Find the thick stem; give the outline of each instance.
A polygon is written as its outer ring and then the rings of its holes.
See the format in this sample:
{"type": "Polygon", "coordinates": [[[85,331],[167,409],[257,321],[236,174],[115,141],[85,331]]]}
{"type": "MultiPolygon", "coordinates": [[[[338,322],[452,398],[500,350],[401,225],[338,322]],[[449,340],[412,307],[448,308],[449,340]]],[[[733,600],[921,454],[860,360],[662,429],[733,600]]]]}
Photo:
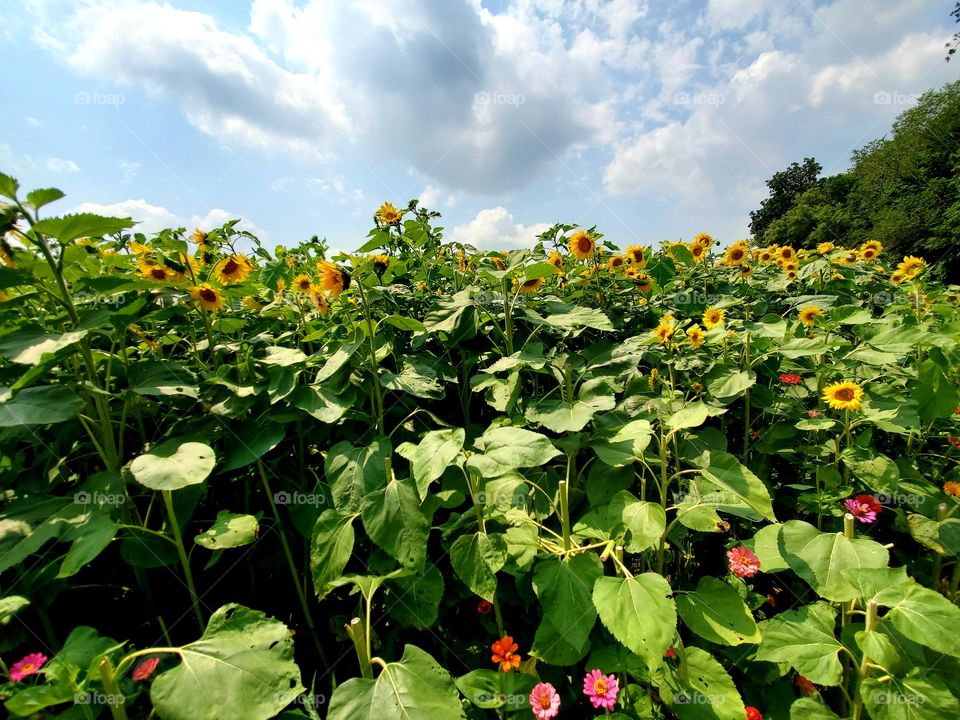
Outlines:
{"type": "Polygon", "coordinates": [[[363,281],[358,277],[356,284],[363,304],[370,352],[370,362],[375,410],[377,417],[379,435],[385,435],[384,404],[379,382],[379,370],[376,356],[375,333],[368,300],[363,288],[363,281]]]}
{"type": "Polygon", "coordinates": [[[505,337],[507,345],[507,352],[508,356],[514,354],[512,319],[512,306],[508,289],[507,279],[505,275],[501,280],[504,309],[505,337]]]}
{"type": "Polygon", "coordinates": [[[360,618],[353,618],[345,627],[348,635],[353,642],[363,678],[368,679],[373,679],[371,662],[366,640],[363,623],[360,618]]]}
{"type": "MultiPolygon", "coordinates": [[[[659,448],[659,454],[661,474],[660,489],[660,496],[661,506],[665,513],[667,506],[667,495],[670,481],[667,461],[668,441],[668,437],[661,433],[659,448]]],[[[667,531],[665,530],[660,539],[657,555],[657,572],[663,574],[665,559],[665,548],[667,531]]]]}
{"type": "MultiPolygon", "coordinates": [[[[864,652],[861,660],[852,716],[852,720],[861,720],[863,709],[862,684],[864,679],[866,679],[870,671],[870,661],[866,652],[864,652]]],[[[866,633],[872,632],[876,629],[878,622],[878,606],[876,600],[872,599],[868,601],[866,609],[865,628],[866,633]]]]}
{"type": "Polygon", "coordinates": [[[125,697],[121,692],[108,657],[104,657],[100,662],[99,669],[103,687],[107,696],[107,701],[113,720],[127,720],[127,716],[125,710],[125,697]]]}
{"type": "Polygon", "coordinates": [[[204,623],[188,557],[186,553],[172,501],[172,492],[165,489],[162,494],[168,517],[174,537],[185,578],[191,598],[192,606],[201,634],[204,630],[204,623]]]}

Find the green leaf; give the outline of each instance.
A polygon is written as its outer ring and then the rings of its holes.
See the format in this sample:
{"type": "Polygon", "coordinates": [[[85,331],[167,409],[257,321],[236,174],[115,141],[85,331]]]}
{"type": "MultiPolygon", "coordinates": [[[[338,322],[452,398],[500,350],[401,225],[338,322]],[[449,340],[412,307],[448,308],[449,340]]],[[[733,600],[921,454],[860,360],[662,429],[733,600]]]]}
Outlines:
{"type": "Polygon", "coordinates": [[[244,423],[237,428],[228,444],[230,448],[225,459],[221,471],[227,472],[245,467],[260,459],[278,445],[283,439],[285,435],[285,429],[282,424],[265,420],[251,420],[244,423]]]}
{"type": "Polygon", "coordinates": [[[960,717],[960,701],[951,693],[947,684],[937,676],[925,672],[919,677],[893,678],[888,682],[881,683],[877,678],[864,679],[861,691],[865,707],[873,720],[941,720],[952,717],[960,717]]]}
{"type": "Polygon", "coordinates": [[[652,429],[648,420],[633,420],[618,428],[616,432],[598,437],[591,442],[590,446],[600,460],[607,465],[614,467],[621,467],[641,460],[644,452],[651,439],[652,429]]]}
{"type": "Polygon", "coordinates": [[[909,639],[942,653],[960,658],[960,635],[955,631],[960,625],[960,609],[940,594],[911,581],[907,583],[878,592],[875,598],[878,604],[891,608],[884,617],[884,623],[888,622],[909,639]]]}
{"type": "Polygon", "coordinates": [[[430,627],[437,621],[440,603],[444,593],[444,578],[435,565],[430,565],[423,574],[400,577],[390,581],[384,602],[387,612],[403,626],[421,629],[430,627]]]}
{"type": "Polygon", "coordinates": [[[27,195],[27,203],[36,210],[42,207],[65,197],[64,193],[58,189],[54,188],[41,188],[30,191],[27,195]]]}
{"type": "Polygon", "coordinates": [[[688,647],[685,651],[687,664],[685,681],[678,673],[659,686],[665,701],[680,720],[742,720],[747,716],[744,703],[733,681],[722,665],[709,653],[697,647],[688,647]]]}
{"type": "Polygon", "coordinates": [[[3,173],[0,173],[0,196],[2,196],[12,200],[16,200],[16,194],[19,188],[19,184],[16,179],[3,173]]]}
{"type": "Polygon", "coordinates": [[[566,560],[551,558],[543,560],[536,565],[533,580],[533,587],[540,601],[543,620],[530,651],[550,664],[568,664],[579,661],[588,651],[590,637],[597,615],[592,599],[594,583],[603,575],[603,567],[598,557],[591,553],[582,553],[566,560]]]}
{"type": "Polygon", "coordinates": [[[352,524],[357,515],[332,509],[327,509],[322,512],[316,522],[312,534],[310,556],[310,563],[315,592],[321,601],[332,589],[331,583],[340,578],[353,552],[355,541],[355,532],[352,524]]]}
{"type": "Polygon", "coordinates": [[[430,525],[420,509],[420,501],[413,480],[392,478],[385,487],[366,494],[361,503],[361,515],[364,527],[372,540],[406,568],[421,569],[425,561],[427,541],[430,525]]]}
{"type": "Polygon", "coordinates": [[[641,501],[627,491],[621,491],[615,495],[611,502],[611,507],[621,507],[620,515],[624,527],[631,532],[625,544],[626,550],[631,553],[638,553],[659,543],[660,539],[666,528],[666,515],[664,510],[659,504],[646,501],[641,501]]]}
{"type": "Polygon", "coordinates": [[[798,609],[786,611],[769,620],[762,621],[759,626],[763,639],[755,655],[758,660],[789,664],[799,673],[817,684],[835,686],[841,684],[842,670],[839,656],[842,646],[835,636],[836,611],[828,603],[818,602],[798,609]]]}
{"type": "Polygon", "coordinates": [[[325,476],[330,486],[334,504],[338,509],[347,512],[359,511],[361,502],[366,492],[383,487],[386,482],[386,470],[384,460],[392,452],[388,438],[382,437],[364,447],[355,447],[348,441],[339,442],[329,450],[324,462],[325,476]]]}
{"type": "Polygon", "coordinates": [[[63,533],[62,540],[72,542],[71,546],[58,571],[57,578],[65,578],[73,576],[103,552],[114,538],[118,528],[111,518],[106,514],[91,515],[84,524],[72,526],[63,533]]]}
{"type": "Polygon", "coordinates": [[[394,314],[383,318],[383,321],[401,330],[417,332],[422,332],[426,330],[425,324],[413,318],[394,314]]]}
{"type": "Polygon", "coordinates": [[[790,720],[840,720],[840,718],[828,707],[821,702],[809,697],[804,697],[796,700],[790,707],[790,720]]]}
{"type": "Polygon", "coordinates": [[[578,400],[571,403],[560,399],[548,398],[537,401],[526,410],[525,417],[531,422],[537,423],[556,433],[573,432],[579,432],[587,425],[599,409],[587,403],[578,400]]]}
{"type": "Polygon", "coordinates": [[[779,547],[781,524],[771,524],[763,527],[755,534],[754,538],[742,544],[757,555],[762,571],[766,573],[771,573],[789,569],[789,565],[781,555],[779,547]]]}
{"type": "Polygon", "coordinates": [[[702,402],[697,402],[686,405],[667,419],[665,424],[674,431],[701,426],[706,420],[709,415],[708,407],[702,402]]]}
{"type": "Polygon", "coordinates": [[[379,720],[383,718],[401,718],[405,720],[464,720],[464,714],[455,684],[449,674],[429,654],[413,645],[407,644],[400,661],[387,664],[376,679],[351,678],[337,687],[331,698],[328,720],[379,720]]]}
{"type": "Polygon", "coordinates": [[[717,369],[723,372],[713,372],[708,376],[706,384],[708,392],[713,396],[721,400],[732,399],[742,396],[744,391],[756,384],[756,374],[752,371],[732,371],[728,368],[722,366],[717,369]]]}
{"type": "Polygon", "coordinates": [[[424,363],[415,364],[411,362],[404,362],[400,373],[383,372],[380,377],[380,384],[387,389],[406,392],[417,397],[431,399],[439,399],[445,396],[444,388],[437,380],[435,372],[424,363]]]}
{"type": "Polygon", "coordinates": [[[585,327],[600,330],[613,330],[614,328],[608,317],[599,309],[558,302],[548,301],[544,305],[552,312],[545,318],[530,309],[526,309],[524,314],[534,325],[546,325],[569,331],[585,327]]]}
{"type": "Polygon", "coordinates": [[[782,526],[780,534],[780,550],[783,557],[794,572],[808,582],[821,597],[834,602],[849,601],[857,596],[857,589],[844,577],[844,571],[860,568],[886,568],[889,561],[887,549],[874,541],[863,538],[848,539],[841,533],[822,533],[807,523],[797,520],[790,520],[782,526]]]}
{"type": "Polygon", "coordinates": [[[218,513],[215,523],[208,530],[195,536],[194,540],[197,544],[210,550],[220,550],[248,545],[256,540],[259,532],[259,522],[253,515],[232,513],[221,509],[218,513]]]}
{"type": "Polygon", "coordinates": [[[776,522],[769,492],[763,482],[734,456],[728,453],[713,451],[710,455],[708,467],[701,470],[702,476],[725,491],[730,493],[772,522],[776,522]]]}
{"type": "Polygon", "coordinates": [[[62,422],[75,416],[83,405],[83,401],[76,391],[62,385],[51,385],[26,388],[16,392],[11,399],[10,393],[0,393],[0,428],[50,424],[62,422]]]}
{"type": "Polygon", "coordinates": [[[38,717],[39,711],[51,706],[75,701],[77,694],[73,689],[68,686],[37,685],[32,687],[28,687],[14,695],[4,703],[4,707],[16,717],[38,717]]]}
{"type": "Polygon", "coordinates": [[[33,231],[56,239],[62,244],[67,244],[81,237],[88,237],[97,238],[134,227],[135,222],[129,218],[106,217],[88,213],[81,213],[43,219],[37,222],[33,227],[33,231]]]}
{"type": "Polygon", "coordinates": [[[288,398],[290,404],[306,412],[314,418],[324,423],[331,424],[336,422],[351,408],[354,397],[351,388],[339,395],[323,385],[298,386],[288,398]]]}
{"type": "Polygon", "coordinates": [[[30,600],[22,596],[12,595],[0,599],[0,625],[7,625],[11,619],[22,609],[30,605],[30,600]]]}
{"type": "Polygon", "coordinates": [[[270,346],[266,348],[264,356],[258,359],[265,365],[284,367],[305,363],[308,358],[302,351],[296,348],[283,347],[279,346],[270,346]]]}
{"type": "Polygon", "coordinates": [[[482,598],[492,602],[497,585],[496,574],[503,566],[507,557],[506,543],[500,535],[489,535],[479,532],[459,537],[450,547],[450,561],[455,572],[471,591],[482,598]]]}
{"type": "Polygon", "coordinates": [[[178,648],[180,664],[156,677],[150,689],[150,698],[159,717],[163,720],[222,720],[225,712],[238,720],[267,720],[275,716],[305,690],[300,681],[300,672],[293,659],[293,640],[288,627],[262,613],[236,604],[222,606],[213,614],[200,640],[178,648]]]}
{"type": "Polygon", "coordinates": [[[761,635],[753,617],[737,590],[730,585],[716,578],[706,576],[701,578],[695,590],[679,592],[675,599],[678,613],[686,625],[699,636],[713,643],[735,646],[746,643],[760,643],[761,635]]]}
{"type": "Polygon", "coordinates": [[[474,442],[481,453],[472,455],[466,464],[483,476],[489,478],[496,477],[516,468],[542,466],[561,453],[556,449],[547,437],[524,429],[512,427],[499,427],[487,431],[474,442]]]}
{"type": "Polygon", "coordinates": [[[75,346],[88,334],[88,330],[77,330],[58,335],[45,334],[40,328],[29,328],[0,336],[0,355],[14,363],[32,365],[40,363],[46,355],[52,355],[65,348],[75,346]]]}
{"type": "Polygon", "coordinates": [[[461,428],[428,431],[417,446],[407,442],[397,448],[398,453],[411,462],[412,471],[420,497],[425,498],[430,484],[440,478],[444,471],[456,458],[463,446],[466,432],[461,428]]]}
{"type": "Polygon", "coordinates": [[[660,666],[664,654],[671,644],[676,633],[676,610],[669,583],[658,573],[645,573],[631,578],[603,577],[597,580],[593,592],[593,601],[603,624],[617,640],[643,659],[651,671],[660,666]]]}
{"type": "Polygon", "coordinates": [[[130,463],[130,471],[136,481],[152,490],[175,490],[185,487],[202,483],[212,471],[216,462],[213,450],[207,444],[179,439],[171,439],[156,446],[149,452],[139,456],[130,463]]]}
{"type": "Polygon", "coordinates": [[[175,362],[146,361],[135,364],[129,368],[129,378],[131,389],[139,395],[164,397],[177,396],[198,397],[197,379],[193,372],[186,367],[175,362]]]}

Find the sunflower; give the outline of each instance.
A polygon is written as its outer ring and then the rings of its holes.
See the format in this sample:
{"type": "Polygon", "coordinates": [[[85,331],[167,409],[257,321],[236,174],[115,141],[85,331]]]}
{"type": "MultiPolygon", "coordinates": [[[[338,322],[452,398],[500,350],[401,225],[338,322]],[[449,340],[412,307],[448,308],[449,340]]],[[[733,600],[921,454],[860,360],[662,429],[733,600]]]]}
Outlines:
{"type": "Polygon", "coordinates": [[[695,243],[700,244],[707,248],[708,248],[714,244],[714,239],[709,233],[701,232],[696,235],[693,241],[695,243]]]}
{"type": "Polygon", "coordinates": [[[818,244],[816,249],[818,254],[825,255],[833,251],[834,247],[833,243],[829,242],[822,242],[818,244]]]}
{"type": "Polygon", "coordinates": [[[147,246],[132,239],[129,244],[129,249],[132,253],[136,255],[140,255],[149,254],[152,250],[147,246]]]}
{"type": "Polygon", "coordinates": [[[696,242],[694,242],[689,245],[689,250],[694,260],[699,263],[706,257],[709,246],[696,242]]]}
{"type": "Polygon", "coordinates": [[[794,262],[782,262],[780,266],[783,271],[789,273],[797,271],[798,265],[794,262]]]}
{"type": "Polygon", "coordinates": [[[244,253],[238,253],[220,260],[214,267],[214,273],[220,282],[224,284],[228,284],[232,282],[242,282],[252,273],[253,265],[244,253]]]}
{"type": "Polygon", "coordinates": [[[905,279],[902,273],[896,272],[898,273],[893,273],[890,277],[891,282],[898,285],[902,283],[905,279]]]}
{"type": "Polygon", "coordinates": [[[276,282],[276,294],[281,297],[285,292],[287,286],[286,281],[282,278],[278,278],[276,282]]]}
{"type": "Polygon", "coordinates": [[[310,292],[313,282],[312,278],[306,274],[300,274],[293,278],[293,287],[297,292],[304,293],[310,292]]]}
{"type": "Polygon", "coordinates": [[[723,324],[725,317],[725,310],[714,308],[708,308],[703,312],[702,320],[707,329],[713,329],[723,324]]]}
{"type": "Polygon", "coordinates": [[[390,202],[385,202],[377,209],[375,216],[380,223],[387,225],[399,223],[403,213],[395,208],[390,202]]]}
{"type": "Polygon", "coordinates": [[[569,238],[568,245],[570,253],[579,259],[586,259],[591,257],[594,252],[596,243],[593,237],[583,229],[580,229],[569,238]]]}
{"type": "Polygon", "coordinates": [[[753,267],[744,263],[740,268],[740,278],[745,279],[751,276],[753,271],[753,267]]]}
{"type": "Polygon", "coordinates": [[[562,255],[557,250],[553,250],[549,252],[548,263],[554,266],[558,274],[562,273],[564,268],[564,263],[562,255]]]}
{"type": "Polygon", "coordinates": [[[515,278],[513,281],[513,285],[515,292],[516,290],[525,295],[532,295],[539,291],[545,282],[544,278],[538,278],[527,280],[521,283],[515,278]]]}
{"type": "Polygon", "coordinates": [[[795,259],[796,255],[796,252],[793,247],[789,246],[783,246],[778,249],[778,253],[779,259],[786,262],[795,259]]]}
{"type": "Polygon", "coordinates": [[[657,339],[659,345],[667,345],[675,330],[675,326],[673,317],[668,315],[663,317],[657,327],[652,332],[657,339]]]}
{"type": "Polygon", "coordinates": [[[492,263],[496,266],[498,270],[502,271],[506,271],[506,265],[504,261],[500,257],[492,256],[487,259],[490,259],[492,263]]]}
{"type": "Polygon", "coordinates": [[[629,266],[625,269],[624,273],[627,278],[633,279],[637,279],[643,274],[641,270],[633,266],[629,266]]]}
{"type": "Polygon", "coordinates": [[[653,278],[645,273],[637,273],[634,279],[636,280],[637,288],[640,292],[645,294],[650,292],[653,288],[654,283],[653,278]]]}
{"type": "Polygon", "coordinates": [[[859,260],[859,256],[857,250],[845,250],[836,260],[836,262],[846,265],[853,265],[859,260]]]}
{"type": "Polygon", "coordinates": [[[739,265],[745,260],[748,254],[748,243],[744,240],[740,240],[732,244],[726,251],[722,263],[725,265],[739,265]]]}
{"type": "Polygon", "coordinates": [[[198,228],[196,228],[192,234],[192,238],[193,242],[199,246],[201,246],[205,244],[207,236],[205,232],[198,228]]]}
{"type": "Polygon", "coordinates": [[[875,240],[871,240],[866,242],[861,245],[860,249],[861,253],[867,250],[873,250],[875,256],[880,254],[883,250],[883,246],[880,242],[875,240]]]}
{"type": "Polygon", "coordinates": [[[615,255],[610,257],[607,263],[608,271],[612,273],[615,272],[624,265],[624,257],[615,255]]]}
{"type": "Polygon", "coordinates": [[[837,410],[860,410],[862,407],[862,400],[864,392],[860,385],[852,381],[842,381],[831,384],[824,388],[822,396],[822,400],[831,408],[837,410]]]}
{"type": "Polygon", "coordinates": [[[320,287],[334,298],[339,298],[342,292],[348,289],[350,284],[350,275],[344,270],[333,263],[325,261],[317,262],[317,267],[319,271],[319,283],[320,287]]]}
{"type": "Polygon", "coordinates": [[[646,261],[644,247],[637,245],[633,245],[626,248],[625,253],[628,262],[641,268],[646,266],[646,261]]]}
{"type": "Polygon", "coordinates": [[[687,330],[687,337],[692,347],[699,348],[704,342],[705,338],[705,334],[702,328],[697,323],[687,330]]]}
{"type": "Polygon", "coordinates": [[[786,274],[786,278],[791,281],[796,279],[798,274],[794,271],[788,271],[786,274]]]}
{"type": "Polygon", "coordinates": [[[211,312],[216,312],[225,306],[225,301],[221,292],[215,287],[206,282],[189,289],[189,296],[205,310],[211,312]]]}
{"type": "Polygon", "coordinates": [[[823,316],[823,310],[817,306],[811,305],[805,307],[800,310],[798,315],[800,322],[804,325],[809,327],[814,325],[817,318],[823,316]]]}
{"type": "Polygon", "coordinates": [[[761,263],[768,263],[772,261],[774,254],[774,248],[768,247],[760,251],[757,258],[761,263]]]}
{"type": "Polygon", "coordinates": [[[243,297],[241,301],[242,305],[248,309],[252,310],[256,310],[261,308],[262,306],[258,299],[252,295],[248,295],[243,297]]]}
{"type": "Polygon", "coordinates": [[[876,258],[878,253],[872,246],[868,247],[866,243],[860,247],[859,255],[862,259],[867,260],[872,260],[876,258]]]}
{"type": "Polygon", "coordinates": [[[917,276],[925,267],[925,261],[919,257],[911,256],[905,256],[902,262],[897,265],[897,272],[901,274],[906,280],[911,280],[917,276]]]}
{"type": "Polygon", "coordinates": [[[312,285],[309,294],[311,300],[321,316],[330,312],[330,305],[325,293],[321,287],[317,285],[312,285]]]}
{"type": "Polygon", "coordinates": [[[466,255],[462,249],[458,249],[457,254],[458,271],[463,272],[467,272],[469,268],[469,264],[466,255]]]}
{"type": "Polygon", "coordinates": [[[374,270],[378,275],[382,275],[388,267],[390,258],[386,255],[382,254],[373,255],[374,270]]]}
{"type": "Polygon", "coordinates": [[[155,262],[146,255],[140,255],[138,258],[138,271],[141,277],[159,282],[166,282],[172,280],[176,274],[173,270],[163,264],[155,262]]]}

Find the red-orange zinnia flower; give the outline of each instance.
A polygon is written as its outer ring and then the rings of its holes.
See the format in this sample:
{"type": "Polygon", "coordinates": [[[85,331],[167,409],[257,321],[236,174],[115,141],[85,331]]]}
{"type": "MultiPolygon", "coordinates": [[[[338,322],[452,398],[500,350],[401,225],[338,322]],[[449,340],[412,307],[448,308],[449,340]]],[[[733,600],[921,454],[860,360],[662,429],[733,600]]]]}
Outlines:
{"type": "Polygon", "coordinates": [[[521,656],[516,653],[518,646],[510,635],[505,635],[504,637],[494,642],[491,647],[493,652],[492,659],[493,662],[500,665],[500,669],[504,672],[509,672],[513,669],[518,669],[521,661],[521,656]]]}

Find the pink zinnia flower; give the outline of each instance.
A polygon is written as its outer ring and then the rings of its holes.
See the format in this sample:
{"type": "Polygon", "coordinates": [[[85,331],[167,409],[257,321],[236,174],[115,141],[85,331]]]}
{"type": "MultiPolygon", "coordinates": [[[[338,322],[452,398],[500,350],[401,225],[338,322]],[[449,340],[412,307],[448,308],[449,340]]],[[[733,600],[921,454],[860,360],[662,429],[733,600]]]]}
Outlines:
{"type": "Polygon", "coordinates": [[[813,409],[807,412],[808,417],[813,418],[815,418],[824,414],[824,412],[819,410],[813,409]]]}
{"type": "Polygon", "coordinates": [[[33,653],[27,655],[11,667],[9,677],[14,682],[19,682],[26,677],[37,673],[46,661],[47,657],[40,653],[33,653]]]}
{"type": "Polygon", "coordinates": [[[614,708],[619,689],[618,681],[615,675],[604,676],[599,669],[594,669],[585,676],[583,693],[587,695],[595,709],[603,708],[609,710],[614,708]]]}
{"type": "Polygon", "coordinates": [[[151,657],[141,662],[135,669],[132,675],[134,681],[142,681],[148,679],[154,672],[159,662],[160,658],[158,657],[151,657]]]}
{"type": "Polygon", "coordinates": [[[844,504],[849,512],[861,523],[869,524],[875,522],[877,518],[877,514],[883,510],[881,504],[873,497],[869,495],[860,495],[845,500],[844,504]]]}
{"type": "Polygon", "coordinates": [[[750,577],[754,576],[760,568],[760,562],[757,556],[749,549],[742,546],[738,546],[728,551],[727,555],[729,563],[729,568],[732,573],[739,578],[750,577]]]}
{"type": "Polygon", "coordinates": [[[782,373],[779,377],[782,383],[789,385],[796,385],[800,383],[803,378],[799,375],[795,373],[782,373]]]}
{"type": "Polygon", "coordinates": [[[560,703],[560,698],[554,687],[549,683],[540,683],[535,686],[530,694],[529,699],[530,704],[533,715],[539,720],[550,720],[558,715],[560,703]]]}

